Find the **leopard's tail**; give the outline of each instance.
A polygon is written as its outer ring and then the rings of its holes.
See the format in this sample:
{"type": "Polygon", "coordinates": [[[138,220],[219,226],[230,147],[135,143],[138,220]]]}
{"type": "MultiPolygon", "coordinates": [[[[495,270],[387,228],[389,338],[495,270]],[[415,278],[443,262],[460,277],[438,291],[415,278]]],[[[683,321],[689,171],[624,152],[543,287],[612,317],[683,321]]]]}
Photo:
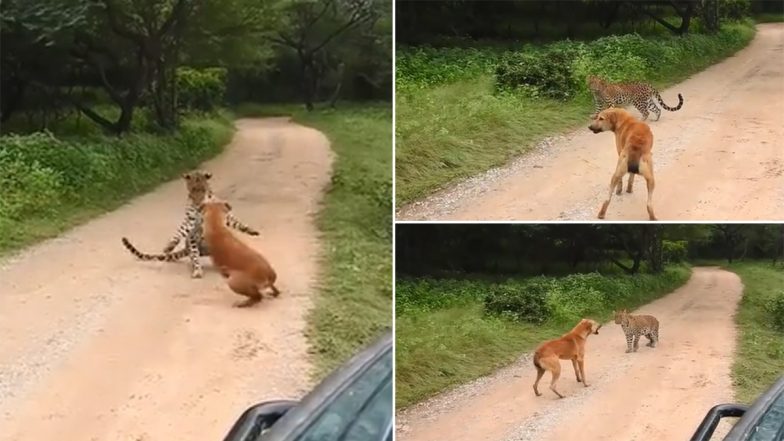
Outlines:
{"type": "Polygon", "coordinates": [[[675,107],[670,107],[665,104],[661,96],[658,91],[655,91],[655,94],[661,107],[669,111],[676,111],[680,109],[682,107],[684,100],[681,94],[678,94],[679,104],[675,107]]]}
{"type": "Polygon", "coordinates": [[[187,247],[182,249],[182,250],[171,253],[161,254],[147,254],[143,253],[133,246],[127,238],[123,237],[122,240],[123,245],[135,256],[140,260],[149,261],[155,260],[160,261],[167,261],[169,262],[178,260],[187,256],[188,255],[188,251],[187,247]]]}

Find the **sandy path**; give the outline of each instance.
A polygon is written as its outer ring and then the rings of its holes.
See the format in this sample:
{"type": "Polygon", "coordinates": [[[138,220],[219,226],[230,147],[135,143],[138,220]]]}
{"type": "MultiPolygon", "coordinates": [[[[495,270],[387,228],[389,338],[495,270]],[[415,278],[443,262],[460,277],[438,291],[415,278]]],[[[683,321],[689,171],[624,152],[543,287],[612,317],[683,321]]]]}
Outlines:
{"type": "MultiPolygon", "coordinates": [[[[671,106],[677,104],[677,93],[682,93],[685,103],[678,112],[662,111],[661,121],[650,122],[654,135],[654,157],[656,180],[654,203],[657,217],[662,220],[763,220],[784,219],[784,73],[784,24],[758,25],[758,34],[749,46],[726,60],[661,93],[663,98],[671,106]]],[[[396,215],[401,220],[594,220],[606,193],[617,158],[612,133],[594,134],[587,129],[587,118],[585,126],[565,136],[548,139],[537,149],[506,166],[470,179],[402,208],[396,215]]],[[[606,220],[646,220],[644,180],[637,179],[634,194],[613,198],[606,220]]]]}
{"type": "Polygon", "coordinates": [[[571,366],[563,363],[559,389],[567,398],[560,400],[548,389],[550,375],[545,373],[542,397],[535,397],[532,387],[536,372],[527,354],[511,367],[401,412],[397,420],[399,441],[539,441],[603,440],[610,441],[659,440],[685,440],[691,436],[709,408],[721,402],[732,401],[730,370],[735,342],[733,315],[742,292],[741,280],[734,274],[719,268],[696,268],[689,282],[670,294],[641,308],[638,312],[654,314],[661,322],[660,345],[654,349],[645,347],[643,337],[638,353],[625,354],[626,344],[620,325],[606,323],[598,335],[591,335],[587,343],[586,371],[589,387],[585,388],[575,380],[571,366]]]}
{"type": "Polygon", "coordinates": [[[318,132],[280,119],[238,120],[238,132],[224,154],[202,166],[214,173],[213,186],[218,195],[232,202],[237,217],[262,231],[260,237],[241,236],[267,256],[278,272],[281,297],[244,310],[230,307],[238,299],[207,262],[204,280],[191,279],[186,260],[176,264],[138,262],[122,246],[119,239],[125,234],[143,250],[159,251],[173,232],[184,211],[185,189],[181,181],[171,182],[121,208],[57,238],[34,247],[0,265],[0,440],[7,441],[72,440],[90,441],[221,440],[240,412],[257,400],[299,396],[307,388],[308,364],[303,330],[317,271],[318,241],[312,219],[330,174],[332,155],[326,138],[318,132]]]}

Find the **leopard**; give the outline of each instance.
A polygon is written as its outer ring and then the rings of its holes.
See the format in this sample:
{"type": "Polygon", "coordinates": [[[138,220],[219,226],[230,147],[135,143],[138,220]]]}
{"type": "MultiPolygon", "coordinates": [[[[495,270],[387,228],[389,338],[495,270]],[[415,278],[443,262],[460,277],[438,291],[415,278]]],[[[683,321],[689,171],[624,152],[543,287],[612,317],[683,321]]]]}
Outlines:
{"type": "Polygon", "coordinates": [[[621,107],[631,104],[641,113],[643,121],[648,120],[649,110],[656,114],[656,122],[660,119],[661,111],[654,102],[653,97],[655,97],[663,108],[669,111],[675,111],[680,110],[684,102],[683,96],[679,93],[677,97],[679,101],[677,107],[670,107],[666,105],[655,87],[648,83],[642,82],[610,83],[597,76],[587,76],[588,87],[593,96],[595,111],[590,119],[595,119],[602,110],[611,107],[621,107]]]}
{"type": "MultiPolygon", "coordinates": [[[[140,252],[125,236],[121,240],[126,249],[139,259],[146,261],[161,261],[172,262],[189,256],[191,268],[191,278],[203,278],[203,268],[200,261],[200,256],[209,256],[210,253],[203,236],[201,205],[205,200],[214,196],[209,182],[212,177],[211,173],[201,170],[195,170],[182,175],[188,194],[188,201],[185,212],[185,217],[175,233],[167,243],[162,254],[148,254],[140,252]],[[184,237],[185,243],[184,248],[178,251],[173,251],[184,237]]],[[[226,226],[252,236],[257,236],[261,233],[239,220],[229,211],[225,216],[226,226]]]]}
{"type": "Polygon", "coordinates": [[[627,348],[626,353],[635,352],[638,350],[638,344],[640,336],[645,336],[649,341],[646,345],[654,349],[659,340],[659,321],[654,317],[650,315],[630,315],[627,310],[623,310],[614,312],[614,322],[621,325],[624,332],[627,344],[627,348]]]}

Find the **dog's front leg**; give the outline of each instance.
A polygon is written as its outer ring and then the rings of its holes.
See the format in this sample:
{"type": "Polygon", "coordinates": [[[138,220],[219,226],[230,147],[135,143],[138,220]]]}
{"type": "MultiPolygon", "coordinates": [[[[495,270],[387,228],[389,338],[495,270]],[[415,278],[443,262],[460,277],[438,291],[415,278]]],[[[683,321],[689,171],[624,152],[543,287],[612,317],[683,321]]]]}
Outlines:
{"type": "Polygon", "coordinates": [[[578,368],[578,364],[577,360],[573,358],[572,361],[573,366],[575,373],[577,382],[581,382],[582,381],[580,373],[578,368]]]}
{"type": "Polygon", "coordinates": [[[584,371],[584,359],[580,358],[578,361],[580,371],[581,375],[582,381],[585,387],[589,386],[586,379],[584,371]]]}

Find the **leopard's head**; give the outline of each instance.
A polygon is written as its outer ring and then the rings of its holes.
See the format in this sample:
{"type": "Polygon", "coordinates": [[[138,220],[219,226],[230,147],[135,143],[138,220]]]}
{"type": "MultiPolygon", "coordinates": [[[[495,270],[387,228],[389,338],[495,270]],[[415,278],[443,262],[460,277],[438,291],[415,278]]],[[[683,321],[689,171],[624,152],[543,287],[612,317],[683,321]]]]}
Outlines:
{"type": "Polygon", "coordinates": [[[200,204],[204,200],[205,196],[211,192],[209,181],[213,174],[200,170],[196,170],[182,175],[185,182],[188,193],[188,198],[196,205],[200,204]]]}

